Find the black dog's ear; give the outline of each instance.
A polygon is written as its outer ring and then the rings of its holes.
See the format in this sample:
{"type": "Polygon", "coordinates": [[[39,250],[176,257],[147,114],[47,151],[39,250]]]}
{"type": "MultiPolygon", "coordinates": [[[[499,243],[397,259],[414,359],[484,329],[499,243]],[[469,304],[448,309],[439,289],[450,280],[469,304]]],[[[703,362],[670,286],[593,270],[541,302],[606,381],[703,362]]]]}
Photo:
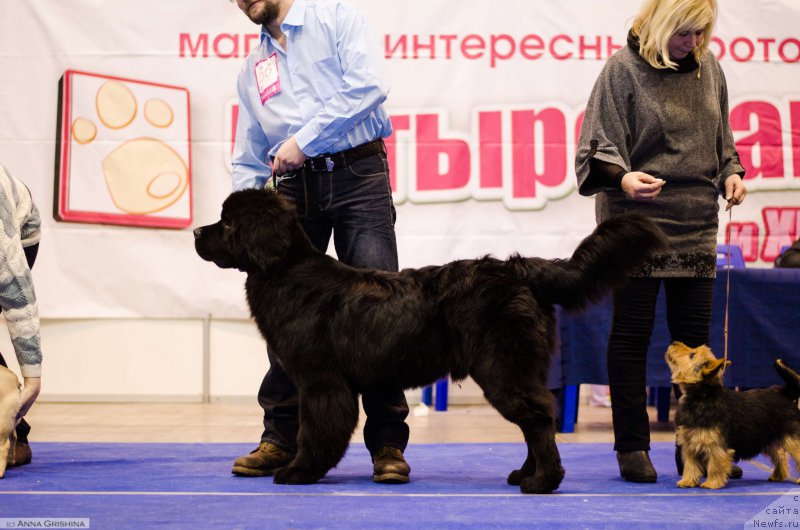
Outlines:
{"type": "Polygon", "coordinates": [[[283,259],[289,251],[291,244],[291,235],[285,222],[281,219],[261,218],[260,222],[238,227],[241,239],[241,243],[251,263],[256,267],[262,270],[267,270],[283,259]]]}
{"type": "Polygon", "coordinates": [[[253,189],[248,189],[233,192],[223,204],[223,214],[233,226],[233,234],[229,244],[235,249],[234,254],[241,256],[241,260],[246,263],[242,270],[258,269],[265,271],[285,259],[292,249],[302,245],[304,236],[295,207],[288,199],[275,192],[253,189]]]}

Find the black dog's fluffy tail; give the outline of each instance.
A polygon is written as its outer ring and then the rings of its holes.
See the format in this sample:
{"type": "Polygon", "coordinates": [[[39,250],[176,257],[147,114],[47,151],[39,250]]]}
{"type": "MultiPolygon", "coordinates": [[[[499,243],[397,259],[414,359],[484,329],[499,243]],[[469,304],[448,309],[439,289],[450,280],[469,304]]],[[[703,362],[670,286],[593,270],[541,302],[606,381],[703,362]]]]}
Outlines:
{"type": "Polygon", "coordinates": [[[569,260],[531,260],[528,272],[532,290],[539,299],[561,305],[568,310],[579,310],[589,303],[598,301],[626,279],[628,273],[637,266],[642,264],[651,254],[668,246],[666,237],[653,221],[640,214],[627,214],[602,222],[594,232],[582,241],[569,260]]]}
{"type": "Polygon", "coordinates": [[[775,368],[778,373],[785,383],[784,391],[792,401],[797,401],[800,396],[800,375],[783,362],[781,359],[775,360],[775,368]]]}

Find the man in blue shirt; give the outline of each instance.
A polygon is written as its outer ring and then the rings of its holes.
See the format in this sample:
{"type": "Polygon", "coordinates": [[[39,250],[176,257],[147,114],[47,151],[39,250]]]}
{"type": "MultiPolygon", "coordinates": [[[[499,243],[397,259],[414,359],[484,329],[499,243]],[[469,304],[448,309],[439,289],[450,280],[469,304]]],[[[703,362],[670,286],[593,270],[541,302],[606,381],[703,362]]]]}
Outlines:
{"type": "MultiPolygon", "coordinates": [[[[395,216],[383,139],[393,133],[390,120],[382,105],[388,94],[387,81],[369,48],[364,19],[353,7],[339,0],[237,0],[238,7],[255,23],[261,25],[261,44],[249,54],[239,75],[237,89],[240,101],[233,161],[233,190],[264,187],[269,179],[279,192],[294,200],[306,232],[314,246],[325,253],[332,234],[338,259],[350,266],[398,271],[397,249],[394,228],[395,216]]],[[[290,463],[297,449],[298,403],[296,387],[283,371],[268,347],[270,366],[257,396],[264,411],[264,431],[259,448],[235,461],[232,472],[243,476],[267,476],[290,463]]],[[[408,483],[410,469],[403,456],[410,432],[405,421],[409,411],[402,388],[398,387],[363,395],[363,404],[367,417],[364,429],[365,442],[374,463],[373,479],[379,483],[408,483]]]]}

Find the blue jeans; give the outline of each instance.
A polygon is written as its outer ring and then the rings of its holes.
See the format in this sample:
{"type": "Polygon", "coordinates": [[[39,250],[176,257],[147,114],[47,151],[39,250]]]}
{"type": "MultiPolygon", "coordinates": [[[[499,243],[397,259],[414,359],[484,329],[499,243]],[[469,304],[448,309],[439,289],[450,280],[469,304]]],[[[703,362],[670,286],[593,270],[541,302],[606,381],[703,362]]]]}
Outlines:
{"type": "MultiPolygon", "coordinates": [[[[345,168],[331,172],[298,171],[294,175],[281,179],[278,185],[278,192],[293,200],[298,210],[305,232],[318,250],[325,253],[332,235],[337,256],[341,262],[356,267],[398,271],[398,261],[394,224],[396,216],[392,199],[385,153],[378,153],[359,160],[345,168]]],[[[258,401],[264,411],[264,432],[261,439],[292,453],[296,452],[296,440],[298,428],[298,398],[295,386],[285,373],[268,347],[270,369],[264,378],[258,394],[258,401]]],[[[361,396],[367,418],[364,429],[365,445],[372,455],[386,445],[405,451],[410,430],[405,422],[409,411],[403,390],[400,386],[361,396]]]]}

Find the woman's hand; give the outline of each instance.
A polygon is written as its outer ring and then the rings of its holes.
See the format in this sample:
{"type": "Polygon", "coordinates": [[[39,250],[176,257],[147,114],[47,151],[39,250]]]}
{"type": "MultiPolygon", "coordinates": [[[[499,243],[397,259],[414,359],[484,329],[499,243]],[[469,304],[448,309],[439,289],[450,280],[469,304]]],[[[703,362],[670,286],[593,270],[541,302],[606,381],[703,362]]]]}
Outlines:
{"type": "Polygon", "coordinates": [[[725,210],[728,210],[735,205],[739,205],[744,201],[747,191],[741,177],[737,174],[729,175],[725,180],[725,197],[728,202],[725,210]]]}
{"type": "Polygon", "coordinates": [[[625,174],[621,181],[621,187],[624,193],[629,197],[638,201],[652,201],[660,192],[666,181],[664,180],[642,172],[634,171],[625,174]]]}
{"type": "Polygon", "coordinates": [[[21,401],[21,407],[17,415],[17,419],[23,418],[27,413],[35,401],[39,394],[41,389],[41,377],[24,377],[24,385],[21,391],[20,397],[21,401]]]}

